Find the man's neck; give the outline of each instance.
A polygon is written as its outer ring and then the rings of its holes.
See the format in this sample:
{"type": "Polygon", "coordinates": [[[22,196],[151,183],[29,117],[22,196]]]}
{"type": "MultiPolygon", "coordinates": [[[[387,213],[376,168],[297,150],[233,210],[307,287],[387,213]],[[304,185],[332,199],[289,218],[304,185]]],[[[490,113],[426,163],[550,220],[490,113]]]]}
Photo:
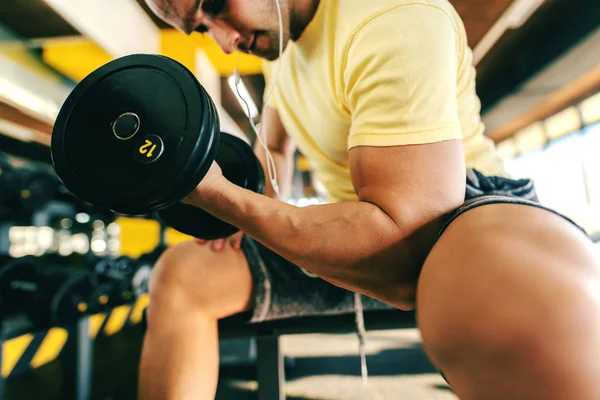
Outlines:
{"type": "Polygon", "coordinates": [[[320,0],[290,0],[290,8],[291,38],[294,42],[299,39],[313,18],[319,5],[320,0]]]}

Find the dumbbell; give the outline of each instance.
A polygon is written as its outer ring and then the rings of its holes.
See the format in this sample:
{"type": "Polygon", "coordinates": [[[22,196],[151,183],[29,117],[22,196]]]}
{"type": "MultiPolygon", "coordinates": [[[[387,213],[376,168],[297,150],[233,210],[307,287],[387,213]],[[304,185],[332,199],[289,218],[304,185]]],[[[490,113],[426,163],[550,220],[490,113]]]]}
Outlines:
{"type": "Polygon", "coordinates": [[[102,257],[94,266],[94,270],[101,282],[114,282],[118,285],[115,292],[116,295],[113,304],[117,301],[120,305],[148,292],[148,286],[152,268],[165,247],[159,246],[150,252],[140,256],[137,260],[127,256],[113,257],[102,257]]]}
{"type": "Polygon", "coordinates": [[[54,199],[57,193],[59,182],[55,174],[45,168],[32,165],[18,168],[18,182],[16,190],[17,199],[20,210],[30,211],[34,211],[40,208],[50,201],[54,199]]]}
{"type": "Polygon", "coordinates": [[[156,213],[165,224],[185,234],[204,239],[225,237],[236,232],[236,228],[195,207],[179,202],[194,189],[207,173],[213,161],[217,162],[228,180],[251,191],[264,193],[264,176],[262,168],[251,147],[245,141],[221,131],[217,110],[211,98],[195,77],[186,67],[174,60],[160,55],[138,54],[116,59],[102,66],[83,79],[70,94],[61,108],[53,130],[51,145],[52,160],[56,173],[65,186],[78,198],[123,215],[140,216],[156,213]]]}
{"type": "Polygon", "coordinates": [[[40,208],[49,201],[52,200],[57,192],[59,182],[56,176],[48,170],[41,167],[31,165],[22,167],[16,167],[12,165],[4,158],[0,158],[0,205],[9,208],[13,211],[25,211],[30,212],[40,208]]]}
{"type": "Polygon", "coordinates": [[[103,284],[107,284],[111,286],[110,306],[118,306],[129,302],[134,299],[133,277],[137,268],[137,262],[133,258],[125,256],[121,256],[116,258],[112,257],[105,257],[101,258],[94,264],[93,269],[99,280],[103,284]]]}
{"type": "Polygon", "coordinates": [[[91,276],[88,271],[71,270],[64,268],[57,268],[40,270],[33,257],[28,256],[7,261],[0,266],[0,296],[6,312],[12,314],[22,312],[28,315],[32,322],[40,327],[59,326],[66,326],[74,323],[89,311],[89,298],[93,288],[91,276]]]}
{"type": "Polygon", "coordinates": [[[86,296],[86,300],[85,311],[90,314],[102,312],[110,309],[117,289],[115,282],[98,279],[90,265],[94,266],[98,259],[89,255],[74,255],[65,256],[54,254],[46,254],[36,258],[36,262],[40,270],[42,275],[55,271],[62,272],[66,271],[72,273],[81,274],[89,276],[90,283],[90,287],[86,296]]]}

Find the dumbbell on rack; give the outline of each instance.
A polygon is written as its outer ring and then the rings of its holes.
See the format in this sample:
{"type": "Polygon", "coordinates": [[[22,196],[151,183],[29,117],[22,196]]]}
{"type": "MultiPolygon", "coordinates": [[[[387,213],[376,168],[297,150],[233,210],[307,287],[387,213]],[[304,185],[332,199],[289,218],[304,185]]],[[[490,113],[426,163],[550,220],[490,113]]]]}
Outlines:
{"type": "Polygon", "coordinates": [[[59,181],[54,173],[47,169],[40,167],[29,166],[20,168],[18,174],[17,195],[20,208],[27,211],[33,211],[38,209],[55,197],[59,185],[59,181]]]}
{"type": "Polygon", "coordinates": [[[115,284],[112,299],[111,305],[117,305],[126,303],[148,292],[148,286],[152,268],[162,253],[167,247],[159,244],[153,251],[143,254],[137,260],[127,256],[113,257],[104,257],[100,259],[93,266],[95,274],[98,276],[100,282],[105,283],[111,283],[115,284]]]}
{"type": "Polygon", "coordinates": [[[150,279],[152,270],[157,261],[162,254],[168,247],[166,244],[159,244],[156,248],[149,252],[142,255],[138,258],[137,267],[132,279],[134,290],[137,296],[148,292],[150,279]]]}
{"type": "Polygon", "coordinates": [[[132,258],[125,256],[119,257],[104,257],[94,264],[93,268],[100,284],[110,288],[111,297],[110,306],[118,306],[132,301],[135,296],[135,290],[133,286],[133,276],[135,272],[137,262],[132,258]]]}
{"type": "Polygon", "coordinates": [[[95,266],[98,261],[98,257],[88,255],[64,256],[56,254],[46,254],[37,258],[37,264],[42,275],[51,272],[56,273],[57,272],[69,271],[73,274],[81,273],[89,276],[91,286],[88,294],[86,298],[87,302],[86,312],[91,314],[108,311],[114,304],[119,302],[119,295],[118,282],[99,278],[95,271],[95,266]]]}
{"type": "Polygon", "coordinates": [[[90,74],[77,85],[62,106],[53,130],[51,149],[53,164],[59,178],[72,193],[81,199],[121,214],[137,216],[157,213],[162,221],[180,232],[200,238],[211,239],[228,236],[238,229],[197,208],[179,202],[194,189],[206,174],[214,159],[219,164],[225,177],[237,185],[259,193],[264,193],[264,177],[262,168],[251,147],[240,138],[221,132],[217,111],[210,97],[191,72],[181,64],[167,57],[156,55],[130,55],[107,63],[90,74]]]}
{"type": "Polygon", "coordinates": [[[54,173],[50,170],[39,166],[31,165],[20,167],[14,167],[5,157],[0,157],[0,206],[11,212],[31,212],[38,209],[53,198],[56,194],[59,186],[59,181],[54,173]]]}
{"type": "Polygon", "coordinates": [[[11,217],[28,216],[44,207],[49,203],[55,201],[69,205],[74,214],[82,212],[88,214],[93,219],[98,219],[111,223],[116,217],[112,211],[98,207],[88,202],[84,202],[75,196],[62,184],[51,168],[32,163],[15,166],[0,152],[0,214],[11,217]]]}
{"type": "Polygon", "coordinates": [[[29,256],[15,259],[6,258],[0,267],[0,297],[6,314],[25,313],[36,326],[42,327],[71,325],[90,311],[90,300],[94,291],[91,274],[87,271],[60,268],[46,269],[40,270],[34,258],[29,256]]]}

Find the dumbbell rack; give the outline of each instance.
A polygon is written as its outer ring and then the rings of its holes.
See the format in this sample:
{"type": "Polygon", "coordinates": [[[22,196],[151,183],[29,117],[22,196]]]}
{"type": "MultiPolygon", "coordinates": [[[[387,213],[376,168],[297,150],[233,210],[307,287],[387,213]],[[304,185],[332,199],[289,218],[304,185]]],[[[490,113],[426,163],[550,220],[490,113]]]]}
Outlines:
{"type": "Polygon", "coordinates": [[[2,373],[0,375],[0,400],[5,399],[5,384],[7,380],[54,361],[60,361],[62,367],[61,398],[79,400],[90,400],[92,393],[92,375],[94,342],[99,335],[110,336],[128,327],[138,325],[142,320],[143,313],[148,303],[148,295],[142,295],[135,302],[116,307],[105,313],[96,314],[84,317],[71,327],[54,327],[46,330],[30,332],[26,327],[12,332],[4,332],[0,339],[0,356],[2,373]]]}
{"type": "MultiPolygon", "coordinates": [[[[17,324],[8,329],[6,325],[0,329],[0,400],[4,400],[17,387],[21,390],[20,385],[12,385],[34,370],[55,362],[60,374],[60,399],[89,400],[92,396],[92,390],[94,363],[94,345],[103,346],[103,339],[98,343],[97,338],[111,336],[140,324],[148,302],[148,294],[133,299],[127,303],[86,315],[69,326],[56,326],[48,328],[36,328],[30,323],[17,324]]],[[[45,165],[50,165],[49,155],[45,146],[32,152],[32,145],[10,140],[6,143],[6,138],[0,134],[1,153],[17,157],[21,161],[27,163],[31,161],[45,165]]],[[[48,218],[44,220],[36,219],[36,215],[41,214],[47,215],[49,208],[44,206],[43,210],[36,209],[17,215],[24,220],[9,220],[16,217],[10,209],[2,218],[8,229],[8,225],[39,226],[48,226],[48,218]]],[[[158,238],[149,238],[150,234],[140,235],[158,247],[165,245],[167,228],[153,216],[150,220],[160,227],[158,238]]],[[[4,243],[1,253],[5,255],[10,243],[4,243]]],[[[70,197],[65,201],[71,201],[70,197]]]]}

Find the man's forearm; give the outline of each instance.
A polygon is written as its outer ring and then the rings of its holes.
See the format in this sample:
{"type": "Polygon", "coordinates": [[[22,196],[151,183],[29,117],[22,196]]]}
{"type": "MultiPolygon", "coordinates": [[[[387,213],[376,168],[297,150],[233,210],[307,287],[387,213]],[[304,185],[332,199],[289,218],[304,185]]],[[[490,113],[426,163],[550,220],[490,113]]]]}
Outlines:
{"type": "Polygon", "coordinates": [[[386,300],[386,296],[394,296],[385,292],[385,287],[396,288],[403,283],[414,283],[424,258],[423,246],[417,246],[418,242],[430,242],[432,231],[416,239],[414,225],[408,220],[405,228],[399,225],[377,206],[366,202],[357,202],[301,207],[296,207],[243,189],[225,180],[221,180],[217,185],[207,188],[203,193],[198,205],[217,217],[238,227],[247,234],[295,264],[339,286],[386,300]]]}

